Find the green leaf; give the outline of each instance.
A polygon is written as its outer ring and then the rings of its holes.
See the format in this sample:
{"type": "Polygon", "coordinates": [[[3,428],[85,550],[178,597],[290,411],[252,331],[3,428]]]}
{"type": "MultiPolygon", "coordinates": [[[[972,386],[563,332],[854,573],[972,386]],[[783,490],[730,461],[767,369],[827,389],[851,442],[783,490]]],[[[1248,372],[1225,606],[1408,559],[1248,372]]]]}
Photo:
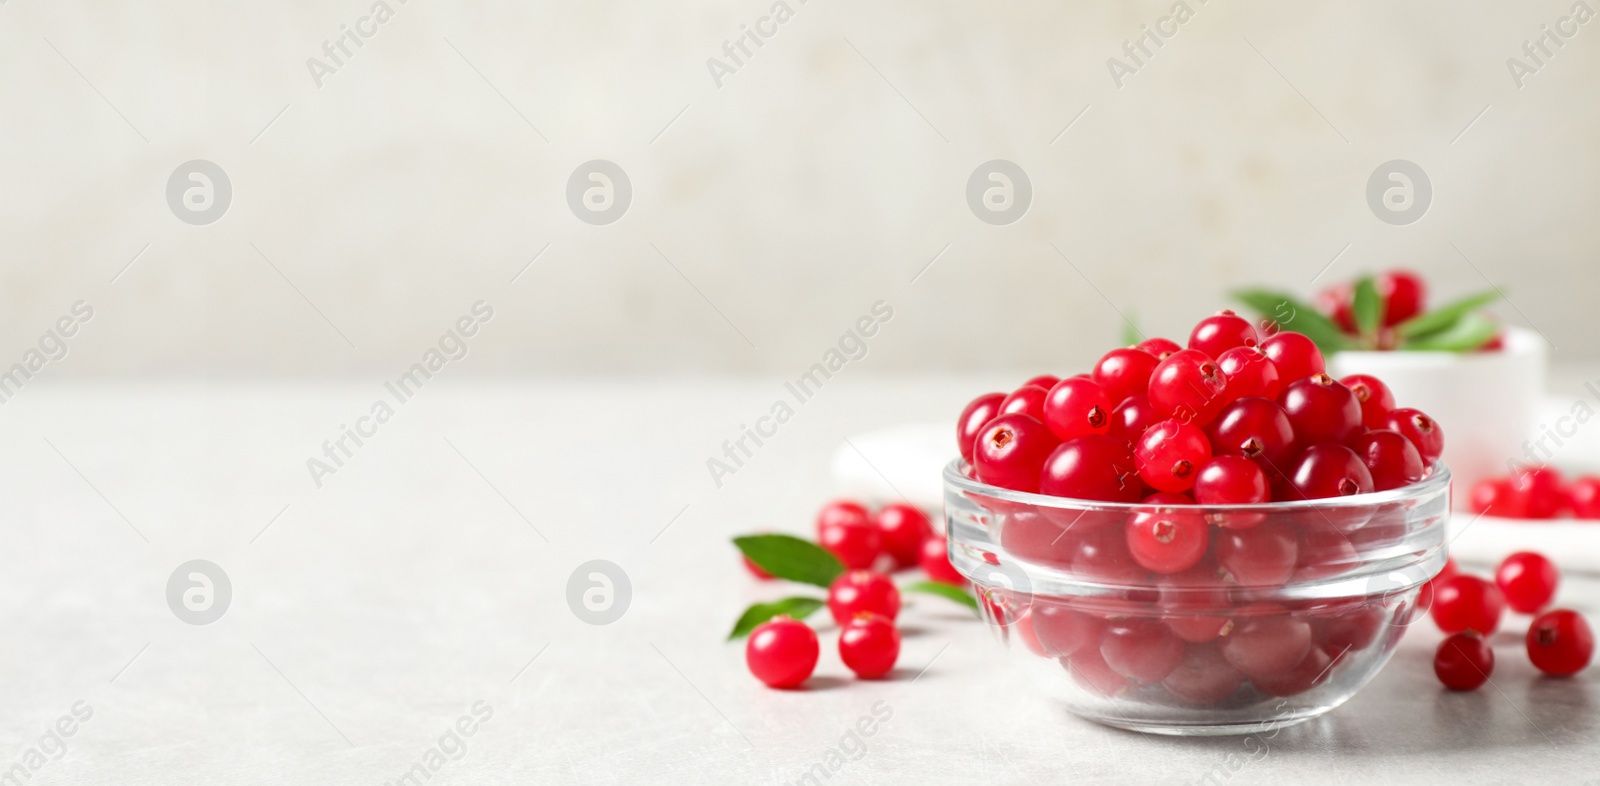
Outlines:
{"type": "Polygon", "coordinates": [[[768,603],[756,603],[747,608],[740,617],[729,635],[728,640],[741,638],[748,635],[754,628],[776,616],[785,615],[797,620],[802,620],[826,604],[824,600],[801,596],[794,596],[768,603]]]}
{"type": "Polygon", "coordinates": [[[1134,313],[1130,309],[1124,319],[1121,335],[1121,341],[1124,346],[1133,346],[1141,342],[1144,338],[1142,333],[1137,326],[1134,313]]]}
{"type": "Polygon", "coordinates": [[[1444,306],[1409,319],[1396,327],[1397,333],[1403,338],[1417,338],[1445,330],[1456,324],[1461,317],[1468,313],[1477,311],[1483,307],[1498,300],[1502,295],[1499,289],[1491,289],[1468,296],[1452,302],[1444,306]]]}
{"type": "Polygon", "coordinates": [[[977,601],[972,595],[962,588],[948,583],[929,581],[920,581],[902,587],[900,591],[936,595],[963,604],[976,612],[978,608],[977,601]]]}
{"type": "Polygon", "coordinates": [[[1264,290],[1241,290],[1232,293],[1235,298],[1257,312],[1262,316],[1277,323],[1280,329],[1289,330],[1302,333],[1312,340],[1325,354],[1350,348],[1353,343],[1332,321],[1311,306],[1286,293],[1264,290]]]}
{"type": "Polygon", "coordinates": [[[825,587],[845,571],[844,567],[834,555],[816,544],[794,536],[777,534],[764,534],[735,537],[732,542],[753,562],[773,577],[825,587]]]}
{"type": "Polygon", "coordinates": [[[1500,329],[1499,324],[1480,312],[1467,312],[1447,328],[1406,342],[1400,345],[1400,350],[1415,351],[1448,351],[1463,352],[1477,349],[1492,338],[1500,329]]]}
{"type": "Polygon", "coordinates": [[[1355,322],[1362,337],[1375,337],[1382,320],[1385,309],[1385,301],[1378,291],[1374,281],[1370,276],[1364,276],[1355,283],[1353,294],[1352,311],[1355,322]]]}

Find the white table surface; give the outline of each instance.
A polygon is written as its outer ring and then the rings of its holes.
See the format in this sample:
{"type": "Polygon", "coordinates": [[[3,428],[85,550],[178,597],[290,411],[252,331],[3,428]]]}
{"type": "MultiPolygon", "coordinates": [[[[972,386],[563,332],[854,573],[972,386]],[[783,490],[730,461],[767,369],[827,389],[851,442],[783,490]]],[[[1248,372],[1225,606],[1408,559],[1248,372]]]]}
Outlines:
{"type": "MultiPolygon", "coordinates": [[[[399,778],[480,699],[494,715],[427,783],[434,784],[671,782],[794,783],[880,701],[894,714],[827,783],[1083,782],[1344,783],[1582,783],[1600,780],[1600,698],[1593,669],[1576,680],[1539,679],[1512,633],[1497,635],[1494,685],[1466,695],[1443,692],[1430,671],[1437,630],[1415,626],[1385,671],[1343,708],[1269,738],[1171,739],[1102,728],[1064,714],[1011,672],[984,628],[964,610],[927,598],[904,612],[902,665],[888,682],[849,680],[825,627],[823,657],[807,691],[777,692],[760,687],[744,670],[741,647],[722,640],[744,604],[784,592],[746,576],[727,538],[757,530],[809,531],[812,512],[830,494],[828,459],[844,436],[903,421],[952,417],[977,387],[971,382],[836,377],[718,490],[704,461],[782,395],[781,380],[487,382],[444,372],[317,490],[304,461],[385,394],[379,381],[308,384],[217,382],[85,385],[40,378],[0,409],[8,449],[0,457],[1,532],[0,776],[81,699],[94,712],[27,784],[380,784],[399,778]],[[174,567],[196,557],[219,563],[233,581],[233,603],[217,623],[191,627],[169,611],[163,590],[174,567]],[[632,581],[632,603],[620,621],[600,628],[578,621],[566,603],[566,579],[578,564],[597,557],[622,565],[632,581]]],[[[1600,613],[1600,582],[1572,578],[1561,590],[1563,604],[1600,613]]]]}

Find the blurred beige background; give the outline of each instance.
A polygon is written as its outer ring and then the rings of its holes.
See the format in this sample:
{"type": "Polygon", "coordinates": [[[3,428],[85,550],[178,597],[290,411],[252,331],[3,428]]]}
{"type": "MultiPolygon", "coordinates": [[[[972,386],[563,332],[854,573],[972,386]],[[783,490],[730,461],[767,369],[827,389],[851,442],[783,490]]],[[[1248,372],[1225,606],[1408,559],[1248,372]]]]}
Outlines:
{"type": "Polygon", "coordinates": [[[390,0],[380,25],[369,2],[131,3],[10,0],[0,6],[0,365],[15,362],[80,299],[95,311],[45,377],[117,375],[398,375],[482,299],[495,314],[468,343],[462,374],[801,373],[880,299],[895,311],[870,344],[864,373],[1070,367],[1117,338],[1121,308],[1151,333],[1171,333],[1226,303],[1226,289],[1255,282],[1310,292],[1312,279],[1338,255],[1320,282],[1399,264],[1422,270],[1448,296],[1503,283],[1514,301],[1501,315],[1544,332],[1558,361],[1599,360],[1592,301],[1600,281],[1600,165],[1599,22],[1586,22],[1519,88],[1506,63],[1575,8],[1570,2],[1268,3],[1188,0],[1191,16],[1118,88],[1106,63],[1174,10],[1172,2],[990,4],[789,0],[787,22],[767,21],[772,2],[460,4],[390,0]],[[1434,199],[1422,221],[1398,227],[1377,220],[1364,195],[1373,168],[1393,158],[1415,161],[1431,178],[1434,199]],[[964,195],[969,174],[991,158],[1014,161],[1032,180],[1033,201],[1023,219],[1001,227],[978,221],[964,195]],[[196,226],[177,220],[164,192],[175,166],[195,158],[215,162],[232,181],[232,202],[219,222],[196,226]],[[632,201],[621,220],[600,227],[577,220],[564,192],[575,167],[596,158],[617,163],[632,181],[632,201]],[[746,28],[775,31],[718,85],[707,63],[746,28]],[[317,84],[306,62],[347,29],[374,31],[317,84]]]}

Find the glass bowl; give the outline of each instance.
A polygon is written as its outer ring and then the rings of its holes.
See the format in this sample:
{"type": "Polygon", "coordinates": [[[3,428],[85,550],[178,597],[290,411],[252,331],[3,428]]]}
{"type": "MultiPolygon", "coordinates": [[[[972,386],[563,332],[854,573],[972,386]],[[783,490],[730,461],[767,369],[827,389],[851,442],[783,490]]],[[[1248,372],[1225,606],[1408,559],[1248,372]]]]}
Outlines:
{"type": "Polygon", "coordinates": [[[944,469],[945,527],[952,565],[973,583],[984,620],[1020,666],[1037,673],[1037,683],[1075,714],[1111,726],[1158,734],[1192,735],[1244,734],[1315,718],[1348,700],[1382,668],[1407,627],[1427,611],[1418,594],[1444,564],[1451,475],[1438,463],[1425,479],[1402,489],[1331,499],[1229,506],[1168,506],[1088,501],[1012,491],[978,482],[959,458],[944,469]],[[1131,522],[1153,518],[1203,517],[1209,543],[1198,566],[1166,576],[1148,571],[1130,555],[1126,533],[1131,522]]]}

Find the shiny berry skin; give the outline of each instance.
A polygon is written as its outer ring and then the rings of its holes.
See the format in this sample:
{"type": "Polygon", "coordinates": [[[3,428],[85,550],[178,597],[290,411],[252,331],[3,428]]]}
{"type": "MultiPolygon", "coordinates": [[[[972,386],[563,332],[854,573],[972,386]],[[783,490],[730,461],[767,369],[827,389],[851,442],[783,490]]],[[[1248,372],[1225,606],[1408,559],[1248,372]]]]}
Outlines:
{"type": "Polygon", "coordinates": [[[1200,469],[1211,457],[1211,445],[1205,433],[1197,426],[1175,419],[1169,419],[1153,425],[1141,437],[1134,450],[1139,475],[1148,485],[1161,491],[1180,492],[1192,487],[1200,469]]]}
{"type": "Polygon", "coordinates": [[[893,557],[898,567],[916,566],[920,560],[922,543],[932,535],[932,527],[928,517],[919,509],[906,503],[889,503],[872,515],[871,522],[880,533],[883,550],[893,557]]]}
{"type": "Polygon", "coordinates": [[[1130,619],[1112,622],[1105,632],[1100,647],[1100,655],[1112,670],[1137,683],[1148,684],[1159,682],[1169,675],[1183,659],[1186,644],[1161,623],[1155,621],[1130,619]]]}
{"type": "Polygon", "coordinates": [[[1559,471],[1550,466],[1516,472],[1510,479],[1510,506],[1521,514],[1521,518],[1538,519],[1548,519],[1557,517],[1565,510],[1569,502],[1569,497],[1564,487],[1564,481],[1559,471]]]}
{"type": "Polygon", "coordinates": [[[1390,411],[1384,422],[1383,428],[1399,432],[1413,443],[1421,456],[1425,466],[1430,467],[1440,458],[1444,445],[1444,434],[1438,423],[1424,413],[1412,408],[1398,408],[1390,411]]]}
{"type": "Polygon", "coordinates": [[[1252,324],[1246,319],[1227,309],[1215,315],[1201,320],[1192,331],[1188,343],[1188,348],[1200,351],[1213,358],[1218,358],[1228,350],[1240,347],[1254,347],[1259,343],[1260,337],[1252,324]]]}
{"type": "Polygon", "coordinates": [[[1112,413],[1111,424],[1106,433],[1108,435],[1131,444],[1136,443],[1148,427],[1159,421],[1145,395],[1135,395],[1125,399],[1115,407],[1112,413]]]}
{"type": "Polygon", "coordinates": [[[1044,420],[1045,403],[1050,390],[1034,385],[1026,385],[1012,392],[1000,404],[1000,414],[1023,414],[1040,420],[1044,420]]]}
{"type": "Polygon", "coordinates": [[[973,461],[973,451],[974,441],[981,430],[988,422],[998,415],[1001,402],[1007,397],[1005,393],[988,393],[974,399],[965,407],[957,421],[957,441],[962,456],[970,465],[973,461]]]}
{"type": "Polygon", "coordinates": [[[1186,703],[1204,706],[1218,703],[1232,695],[1244,681],[1244,675],[1227,662],[1219,647],[1211,645],[1191,644],[1186,647],[1184,658],[1162,682],[1162,686],[1173,696],[1186,703]]]}
{"type": "Polygon", "coordinates": [[[1247,587],[1267,587],[1283,585],[1292,576],[1297,566],[1299,551],[1299,541],[1294,531],[1279,524],[1268,523],[1247,529],[1220,529],[1213,534],[1214,548],[1218,564],[1235,584],[1247,587]]]}
{"type": "Polygon", "coordinates": [[[1182,350],[1182,346],[1166,338],[1152,337],[1140,342],[1134,348],[1142,350],[1156,357],[1158,361],[1163,360],[1167,357],[1182,350]]]}
{"type": "Polygon", "coordinates": [[[1307,621],[1293,617],[1264,604],[1240,608],[1242,613],[1234,618],[1234,627],[1222,641],[1222,653],[1229,663],[1241,672],[1252,678],[1269,677],[1286,673],[1298,666],[1312,649],[1311,626],[1307,621]]]}
{"type": "Polygon", "coordinates": [[[1384,491],[1403,487],[1422,480],[1424,469],[1421,458],[1412,443],[1397,432],[1386,430],[1370,430],[1352,439],[1348,444],[1369,470],[1374,490],[1384,491]]]}
{"type": "Polygon", "coordinates": [[[1086,435],[1062,442],[1046,460],[1038,482],[1038,492],[1053,496],[1112,502],[1135,502],[1143,495],[1143,489],[1136,470],[1136,461],[1126,442],[1104,435],[1086,435]]]}
{"type": "Polygon", "coordinates": [[[837,524],[866,525],[870,523],[870,516],[868,511],[862,504],[848,500],[836,500],[828,503],[819,510],[816,517],[816,529],[819,535],[827,527],[837,524]]]}
{"type": "MultiPolygon", "coordinates": [[[[1568,487],[1568,500],[1569,506],[1574,516],[1581,519],[1600,519],[1600,478],[1587,476],[1578,478],[1571,482],[1568,487]]],[[[1475,490],[1474,495],[1475,504],[1477,499],[1475,490]]]]}
{"type": "Polygon", "coordinates": [[[785,616],[778,616],[756,627],[749,636],[746,647],[746,659],[749,670],[759,680],[770,687],[787,689],[797,687],[811,675],[816,665],[820,651],[818,640],[814,631],[804,623],[785,616]]]}
{"type": "Polygon", "coordinates": [[[1232,400],[1249,396],[1253,396],[1276,400],[1282,392],[1283,384],[1276,366],[1257,346],[1230,348],[1218,357],[1218,364],[1227,380],[1226,389],[1227,397],[1232,400]]]}
{"type": "MultiPolygon", "coordinates": [[[[1484,514],[1507,518],[1525,518],[1520,499],[1515,498],[1511,481],[1507,478],[1491,478],[1479,482],[1473,486],[1469,500],[1469,510],[1476,514],[1484,514]]],[[[1569,491],[1569,501],[1574,495],[1569,491]]],[[[1600,484],[1595,489],[1600,492],[1600,484]]]]}
{"type": "Polygon", "coordinates": [[[1357,434],[1362,428],[1362,413],[1359,402],[1352,391],[1325,374],[1320,373],[1291,383],[1285,387],[1282,397],[1283,409],[1288,416],[1300,444],[1306,446],[1324,442],[1344,442],[1357,434]]]}
{"type": "Polygon", "coordinates": [[[1560,609],[1547,612],[1535,618],[1525,637],[1526,648],[1533,665],[1545,674],[1562,677],[1578,673],[1588,666],[1592,659],[1595,645],[1593,631],[1583,616],[1573,610],[1560,609]]]}
{"type": "Polygon", "coordinates": [[[1041,421],[1026,415],[1011,414],[998,416],[982,429],[975,441],[973,466],[977,479],[985,483],[1017,491],[1038,492],[1041,471],[1045,462],[1059,442],[1041,421]]]}
{"type": "Polygon", "coordinates": [[[1462,691],[1475,690],[1487,682],[1494,669],[1494,655],[1491,647],[1477,633],[1455,633],[1441,642],[1434,659],[1434,671],[1441,683],[1451,690],[1462,691]]]}
{"type": "Polygon", "coordinates": [[[1375,280],[1376,287],[1385,304],[1385,308],[1382,323],[1385,327],[1395,326],[1422,313],[1425,296],[1425,285],[1417,274],[1403,270],[1394,270],[1379,275],[1375,280]]]}
{"type": "Polygon", "coordinates": [[[851,570],[840,575],[829,586],[827,601],[828,608],[836,623],[843,626],[860,613],[875,613],[891,620],[896,619],[901,603],[899,591],[887,576],[865,570],[851,570]]]}
{"type": "Polygon", "coordinates": [[[1307,448],[1301,455],[1288,476],[1293,489],[1299,499],[1320,499],[1370,493],[1374,490],[1374,480],[1367,466],[1350,448],[1334,443],[1322,443],[1307,448]]]}
{"type": "Polygon", "coordinates": [[[1215,454],[1240,455],[1253,460],[1270,472],[1275,467],[1286,473],[1295,451],[1296,436],[1287,414],[1275,402],[1262,398],[1250,397],[1241,399],[1229,405],[1207,429],[1215,454]]]}
{"type": "Polygon", "coordinates": [[[1439,629],[1446,633],[1475,632],[1485,636],[1492,635],[1498,628],[1505,603],[1502,593],[1496,585],[1470,575],[1458,574],[1445,579],[1434,581],[1434,597],[1430,612],[1439,629]]]}
{"type": "Polygon", "coordinates": [[[881,615],[870,613],[862,613],[849,620],[841,629],[838,645],[839,655],[844,664],[861,679],[877,679],[889,673],[897,660],[900,650],[900,634],[891,620],[881,615]]]}
{"type": "Polygon", "coordinates": [[[1255,504],[1270,501],[1270,492],[1265,474],[1255,462],[1238,455],[1222,455],[1214,457],[1202,466],[1196,478],[1193,493],[1196,502],[1202,505],[1224,505],[1255,504]]]}
{"type": "Polygon", "coordinates": [[[1092,373],[1092,378],[1102,389],[1113,407],[1131,395],[1145,395],[1151,375],[1160,361],[1150,353],[1138,348],[1118,348],[1110,351],[1099,360],[1092,373]]]}
{"type": "Polygon", "coordinates": [[[1060,378],[1054,375],[1046,374],[1042,374],[1029,379],[1018,387],[1033,386],[1041,387],[1047,391],[1060,381],[1060,378]]]}
{"type": "Polygon", "coordinates": [[[1325,361],[1320,351],[1312,340],[1302,334],[1291,331],[1281,331],[1261,342],[1261,349],[1272,360],[1280,375],[1280,379],[1285,385],[1312,375],[1325,372],[1325,361]]]}
{"type": "Polygon", "coordinates": [[[1097,651],[1108,623],[1103,617],[1054,603],[1036,602],[1030,608],[1033,632],[1048,657],[1070,657],[1086,648],[1097,651]]]}
{"type": "Polygon", "coordinates": [[[1080,378],[1068,378],[1060,382],[1047,393],[1042,405],[1042,420],[1060,441],[1091,434],[1105,434],[1110,427],[1113,404],[1102,387],[1094,381],[1080,378]]]}
{"type": "Polygon", "coordinates": [[[1209,423],[1227,402],[1224,398],[1227,381],[1220,368],[1212,358],[1199,350],[1187,349],[1170,355],[1158,365],[1151,378],[1147,395],[1157,414],[1164,418],[1174,418],[1199,426],[1209,423]]]}
{"type": "Polygon", "coordinates": [[[1560,578],[1559,570],[1548,558],[1533,552],[1518,552],[1510,555],[1500,564],[1495,575],[1495,583],[1501,591],[1507,604],[1512,610],[1526,614],[1532,614],[1547,606],[1553,600],[1560,578]]]}
{"type": "Polygon", "coordinates": [[[869,523],[854,524],[834,523],[823,527],[818,536],[818,544],[833,554],[848,569],[865,569],[871,567],[883,551],[881,533],[869,523]]]}
{"type": "Polygon", "coordinates": [[[1389,411],[1396,407],[1395,397],[1386,384],[1373,375],[1355,374],[1341,378],[1339,382],[1353,392],[1360,406],[1362,414],[1362,424],[1369,429],[1382,429],[1389,411]]]}
{"type": "Polygon", "coordinates": [[[950,584],[960,585],[966,580],[953,566],[949,559],[947,541],[942,536],[934,535],[926,539],[920,548],[919,565],[930,580],[950,584]]]}
{"type": "Polygon", "coordinates": [[[768,573],[757,565],[747,556],[741,555],[744,564],[748,571],[756,578],[764,581],[773,579],[772,575],[768,573]]]}
{"type": "Polygon", "coordinates": [[[1129,515],[1126,530],[1129,553],[1140,566],[1155,573],[1168,574],[1182,572],[1198,564],[1205,555],[1209,545],[1211,527],[1203,515],[1195,511],[1178,507],[1157,507],[1145,510],[1137,510],[1129,515]]]}

